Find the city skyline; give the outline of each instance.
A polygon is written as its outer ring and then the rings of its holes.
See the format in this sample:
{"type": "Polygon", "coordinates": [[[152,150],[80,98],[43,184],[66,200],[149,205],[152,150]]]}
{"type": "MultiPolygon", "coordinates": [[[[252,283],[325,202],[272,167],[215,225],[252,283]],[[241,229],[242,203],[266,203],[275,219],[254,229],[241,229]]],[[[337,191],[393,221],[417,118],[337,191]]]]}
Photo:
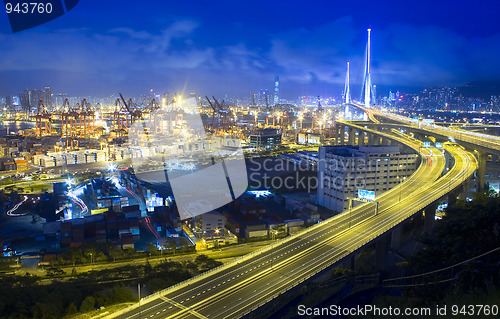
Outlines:
{"type": "Polygon", "coordinates": [[[14,34],[10,32],[6,14],[0,24],[0,36],[7,45],[1,54],[0,75],[5,80],[0,83],[0,95],[14,95],[24,88],[50,86],[70,95],[106,95],[110,92],[124,91],[133,96],[150,89],[160,92],[166,89],[204,94],[243,96],[263,88],[272,90],[275,76],[280,76],[280,96],[288,99],[301,95],[340,96],[344,84],[346,60],[351,62],[352,98],[358,98],[362,81],[366,28],[371,27],[373,31],[372,62],[372,82],[380,90],[393,88],[415,91],[425,87],[463,84],[476,80],[498,80],[500,44],[500,34],[494,27],[495,4],[486,2],[472,7],[459,7],[448,1],[440,3],[421,3],[418,7],[386,0],[383,4],[362,3],[367,10],[352,11],[360,3],[334,4],[324,2],[306,3],[292,2],[286,6],[276,3],[235,4],[223,1],[193,6],[178,3],[166,5],[108,1],[96,8],[95,3],[83,2],[63,17],[33,29],[14,34]]]}

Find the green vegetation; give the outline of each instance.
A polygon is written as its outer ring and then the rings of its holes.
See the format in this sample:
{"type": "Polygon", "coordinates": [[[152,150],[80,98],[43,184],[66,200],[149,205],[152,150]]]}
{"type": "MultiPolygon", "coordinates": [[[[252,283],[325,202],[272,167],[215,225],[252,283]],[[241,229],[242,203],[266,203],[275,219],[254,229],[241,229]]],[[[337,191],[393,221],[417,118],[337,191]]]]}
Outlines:
{"type": "Polygon", "coordinates": [[[132,248],[121,250],[114,244],[107,242],[102,243],[86,243],[80,248],[68,248],[64,253],[57,256],[57,260],[50,261],[50,266],[60,266],[90,264],[94,264],[132,260],[139,258],[143,258],[151,256],[161,257],[163,255],[186,254],[193,253],[195,248],[193,246],[187,247],[183,247],[176,249],[165,250],[161,251],[157,249],[155,245],[148,245],[148,251],[144,252],[136,252],[132,248]]]}
{"type": "Polygon", "coordinates": [[[0,185],[9,185],[13,183],[13,182],[12,178],[5,178],[0,180],[0,185]]]}
{"type": "Polygon", "coordinates": [[[421,272],[435,269],[440,265],[445,266],[460,262],[496,248],[500,246],[500,209],[500,197],[492,196],[492,194],[476,193],[472,202],[460,201],[446,211],[446,215],[442,222],[438,224],[435,229],[434,236],[424,242],[427,247],[419,252],[410,259],[410,268],[416,272],[421,272]]]}
{"type": "Polygon", "coordinates": [[[37,319],[62,318],[69,318],[81,313],[91,312],[97,309],[119,303],[132,302],[137,300],[137,286],[141,285],[142,296],[165,288],[222,264],[203,255],[198,255],[195,260],[178,262],[170,261],[165,259],[155,266],[146,261],[143,265],[129,265],[117,268],[86,272],[79,274],[74,271],[71,277],[63,277],[65,272],[56,267],[47,268],[45,276],[35,276],[28,274],[24,276],[14,275],[0,275],[0,318],[33,318],[37,319]]]}
{"type": "MultiPolygon", "coordinates": [[[[408,275],[416,275],[441,269],[461,263],[459,265],[441,272],[436,272],[414,279],[415,283],[406,282],[410,287],[399,290],[386,291],[371,303],[381,307],[387,306],[408,307],[430,307],[434,309],[436,305],[448,305],[448,309],[453,305],[490,305],[497,304],[500,296],[500,252],[497,251],[465,263],[463,262],[500,247],[500,197],[495,196],[491,193],[476,193],[472,202],[460,201],[446,211],[446,215],[436,227],[432,238],[425,240],[426,248],[422,249],[409,259],[407,264],[408,275]],[[416,283],[428,283],[424,285],[413,285],[416,283]],[[394,297],[396,291],[401,292],[394,297]],[[440,284],[434,282],[446,281],[440,284]]],[[[449,318],[443,315],[438,318],[449,318]]]]}

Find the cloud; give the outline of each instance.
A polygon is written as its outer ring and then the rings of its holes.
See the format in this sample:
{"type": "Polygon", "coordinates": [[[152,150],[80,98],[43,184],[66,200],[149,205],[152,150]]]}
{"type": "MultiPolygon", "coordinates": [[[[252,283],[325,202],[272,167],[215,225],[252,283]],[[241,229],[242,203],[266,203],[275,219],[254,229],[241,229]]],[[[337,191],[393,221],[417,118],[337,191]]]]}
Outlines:
{"type": "Polygon", "coordinates": [[[344,17],[329,23],[324,24],[310,29],[301,28],[273,35],[270,56],[277,65],[281,68],[284,73],[282,77],[294,81],[305,84],[317,80],[336,84],[343,83],[345,77],[346,61],[352,61],[361,62],[363,53],[363,43],[355,37],[359,32],[354,29],[352,17],[344,17]]]}
{"type": "MultiPolygon", "coordinates": [[[[167,73],[172,69],[191,69],[201,66],[211,55],[211,48],[198,48],[189,41],[191,34],[199,24],[192,21],[177,21],[157,34],[125,28],[115,28],[106,32],[98,33],[90,32],[86,29],[66,29],[49,32],[41,29],[15,34],[0,34],[0,41],[7,44],[0,53],[0,74],[7,74],[11,77],[24,77],[31,72],[35,78],[43,77],[43,72],[52,77],[57,74],[56,78],[64,84],[67,91],[69,81],[64,81],[64,74],[68,74],[68,79],[74,79],[76,74],[80,75],[78,83],[82,84],[86,78],[90,86],[96,79],[104,85],[108,84],[128,82],[128,87],[135,81],[130,75],[155,74],[167,73]]],[[[31,83],[30,78],[25,78],[26,82],[31,83]]],[[[51,78],[47,78],[46,82],[51,82],[51,78]]],[[[132,85],[141,86],[140,82],[132,85]]],[[[37,86],[42,86],[46,83],[41,83],[37,86]]]]}
{"type": "MultiPolygon", "coordinates": [[[[213,42],[211,38],[200,38],[205,22],[187,19],[178,20],[157,30],[116,27],[98,33],[86,28],[49,31],[39,28],[16,34],[0,34],[0,43],[5,44],[0,52],[0,76],[10,79],[4,86],[18,86],[12,90],[22,90],[18,83],[39,87],[53,82],[58,90],[86,95],[91,88],[101,87],[111,91],[127,89],[136,94],[147,88],[169,89],[169,86],[183,86],[187,83],[202,92],[223,92],[238,94],[272,86],[274,75],[278,74],[283,84],[282,91],[293,96],[300,87],[312,90],[322,87],[333,92],[343,86],[347,61],[351,61],[351,82],[359,85],[363,77],[363,62],[366,39],[366,30],[358,28],[352,18],[348,16],[307,28],[302,27],[263,35],[258,47],[243,34],[213,42]],[[41,81],[37,86],[35,79],[41,81]]],[[[485,37],[470,38],[446,28],[434,26],[418,26],[401,23],[388,24],[383,28],[373,28],[372,75],[373,84],[398,87],[458,84],[477,79],[498,79],[500,72],[500,33],[485,37]]]]}

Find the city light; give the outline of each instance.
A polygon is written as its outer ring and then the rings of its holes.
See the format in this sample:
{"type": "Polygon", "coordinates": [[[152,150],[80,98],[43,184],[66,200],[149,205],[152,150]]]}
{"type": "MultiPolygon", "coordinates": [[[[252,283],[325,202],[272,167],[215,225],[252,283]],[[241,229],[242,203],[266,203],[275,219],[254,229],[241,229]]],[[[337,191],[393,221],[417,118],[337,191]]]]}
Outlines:
{"type": "MultiPolygon", "coordinates": [[[[485,19],[467,13],[481,6],[443,8],[436,2],[426,11],[443,14],[437,27],[417,10],[418,18],[405,17],[410,27],[397,28],[388,8],[413,13],[403,4],[370,7],[371,14],[361,14],[350,2],[340,11],[324,1],[308,6],[257,4],[235,13],[210,2],[197,10],[178,10],[178,6],[146,7],[127,15],[103,1],[90,19],[86,7],[80,17],[74,8],[70,18],[32,32],[2,34],[10,48],[1,52],[12,70],[4,80],[0,102],[0,205],[5,216],[0,219],[0,241],[7,284],[33,272],[26,285],[3,290],[4,300],[16,300],[0,310],[0,317],[48,315],[55,318],[74,315],[121,318],[213,318],[276,317],[294,312],[298,302],[315,306],[342,301],[355,291],[361,298],[349,298],[350,303],[375,304],[389,295],[399,305],[409,300],[423,300],[431,289],[436,301],[456,300],[455,295],[472,295],[486,287],[500,288],[498,255],[483,255],[500,235],[500,226],[495,224],[500,176],[500,85],[480,83],[497,77],[497,46],[490,33],[496,10],[479,10],[485,19]],[[355,11],[352,20],[331,16],[349,7],[355,11]],[[382,13],[387,23],[362,20],[382,13]],[[83,289],[72,294],[68,289],[58,289],[61,283],[83,289]],[[255,13],[263,7],[270,14],[255,20],[255,13]],[[93,27],[92,22],[109,19],[109,23],[93,27]],[[450,16],[467,24],[459,28],[450,16]],[[81,18],[91,24],[81,31],[81,18]],[[151,12],[149,20],[137,13],[151,12]],[[477,230],[469,231],[484,216],[477,230]],[[456,222],[465,215],[467,222],[456,222]]],[[[71,10],[65,2],[61,14],[71,10]]]]}

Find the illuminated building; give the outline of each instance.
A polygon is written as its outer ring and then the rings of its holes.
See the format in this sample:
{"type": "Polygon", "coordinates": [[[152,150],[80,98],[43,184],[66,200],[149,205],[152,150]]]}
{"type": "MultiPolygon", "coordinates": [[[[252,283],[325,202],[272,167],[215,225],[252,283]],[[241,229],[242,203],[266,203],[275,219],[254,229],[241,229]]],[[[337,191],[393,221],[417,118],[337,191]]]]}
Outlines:
{"type": "Polygon", "coordinates": [[[319,148],[318,177],[319,184],[317,189],[318,199],[318,204],[335,211],[341,212],[349,207],[349,198],[358,197],[358,190],[374,191],[376,196],[396,186],[415,171],[419,157],[415,154],[401,154],[398,146],[329,146],[319,148]]]}

